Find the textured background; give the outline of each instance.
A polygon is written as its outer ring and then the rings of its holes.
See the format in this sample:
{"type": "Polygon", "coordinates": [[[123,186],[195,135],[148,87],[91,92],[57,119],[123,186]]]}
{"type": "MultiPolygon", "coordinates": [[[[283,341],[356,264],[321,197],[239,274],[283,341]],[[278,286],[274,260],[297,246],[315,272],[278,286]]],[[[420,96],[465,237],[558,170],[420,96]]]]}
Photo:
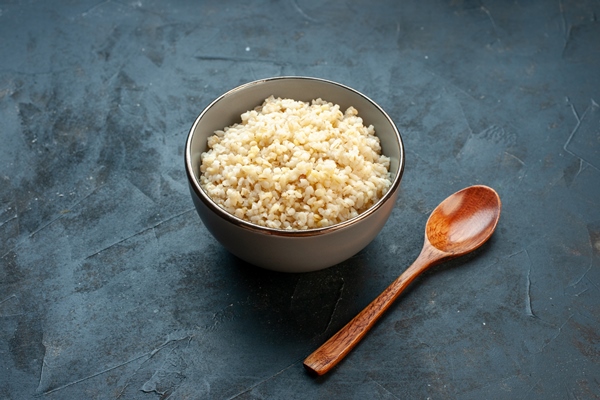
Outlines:
{"type": "Polygon", "coordinates": [[[270,398],[425,399],[600,399],[600,21],[600,2],[592,0],[526,1],[216,1],[4,1],[0,3],[0,398],[95,399],[263,399],[270,398]],[[397,123],[406,144],[406,169],[397,205],[385,229],[366,249],[342,264],[317,273],[290,275],[261,270],[232,257],[207,233],[192,206],[183,169],[183,148],[188,129],[203,107],[223,92],[248,81],[278,75],[317,76],[349,85],[377,101],[397,123]],[[316,379],[303,372],[302,360],[375,297],[418,256],[428,213],[448,194],[478,182],[495,187],[503,200],[503,215],[492,241],[474,254],[431,270],[406,292],[354,352],[326,377],[316,379]]]}

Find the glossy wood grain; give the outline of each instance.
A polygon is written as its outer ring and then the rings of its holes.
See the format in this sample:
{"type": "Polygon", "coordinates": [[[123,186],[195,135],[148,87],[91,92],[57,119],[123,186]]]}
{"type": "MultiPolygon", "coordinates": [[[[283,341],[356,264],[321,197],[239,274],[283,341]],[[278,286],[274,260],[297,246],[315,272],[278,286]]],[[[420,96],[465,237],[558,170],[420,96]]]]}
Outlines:
{"type": "Polygon", "coordinates": [[[497,226],[501,209],[501,202],[497,193],[487,186],[477,185],[463,189],[446,198],[431,214],[426,224],[424,244],[420,254],[412,265],[403,273],[360,313],[318,349],[305,359],[304,365],[307,370],[318,375],[323,375],[329,371],[352,350],[410,283],[426,269],[443,261],[466,254],[476,249],[488,240],[497,226]]]}

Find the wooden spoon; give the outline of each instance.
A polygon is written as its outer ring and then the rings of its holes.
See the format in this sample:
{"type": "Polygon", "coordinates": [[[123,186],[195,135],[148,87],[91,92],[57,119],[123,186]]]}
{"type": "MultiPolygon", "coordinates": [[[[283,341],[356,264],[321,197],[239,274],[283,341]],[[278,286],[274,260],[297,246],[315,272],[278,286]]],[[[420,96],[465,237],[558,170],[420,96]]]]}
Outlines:
{"type": "Polygon", "coordinates": [[[414,263],[360,313],[318,349],[305,359],[304,366],[308,371],[321,375],[325,374],[347,355],[366,334],[374,324],[416,277],[428,268],[439,263],[468,253],[476,249],[488,240],[497,226],[501,209],[501,202],[497,193],[487,186],[475,185],[457,192],[445,199],[431,214],[426,224],[424,244],[420,254],[414,263]]]}

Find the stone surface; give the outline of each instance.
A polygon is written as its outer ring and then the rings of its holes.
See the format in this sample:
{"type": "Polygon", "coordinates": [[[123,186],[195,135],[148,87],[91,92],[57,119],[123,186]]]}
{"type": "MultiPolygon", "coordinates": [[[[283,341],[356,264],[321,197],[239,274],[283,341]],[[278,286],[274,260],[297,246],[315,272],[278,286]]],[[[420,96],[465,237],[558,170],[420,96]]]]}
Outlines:
{"type": "Polygon", "coordinates": [[[308,0],[239,2],[125,1],[36,2],[13,0],[0,4],[0,398],[169,399],[363,398],[551,399],[600,397],[600,27],[600,3],[590,0],[564,0],[556,2],[392,1],[323,2],[308,0]],[[193,120],[210,101],[229,89],[251,80],[280,75],[317,76],[349,85],[375,100],[390,114],[402,132],[408,155],[398,203],[385,229],[365,250],[338,266],[311,274],[287,275],[254,268],[229,255],[206,231],[192,207],[183,168],[183,144],[193,120]],[[436,268],[418,279],[347,358],[326,377],[314,378],[304,372],[301,361],[374,298],[418,256],[427,215],[447,195],[473,183],[493,186],[503,199],[503,216],[491,241],[475,253],[436,268]]]}

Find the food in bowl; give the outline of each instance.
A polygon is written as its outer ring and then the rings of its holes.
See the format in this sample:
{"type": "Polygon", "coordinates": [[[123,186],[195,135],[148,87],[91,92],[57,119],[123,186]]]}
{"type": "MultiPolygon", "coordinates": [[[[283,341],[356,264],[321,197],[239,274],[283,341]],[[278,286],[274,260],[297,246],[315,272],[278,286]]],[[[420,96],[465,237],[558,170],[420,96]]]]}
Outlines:
{"type": "Polygon", "coordinates": [[[267,78],[243,84],[224,93],[208,104],[195,119],[187,137],[184,154],[185,168],[192,200],[204,227],[222,246],[245,262],[274,271],[300,273],[315,271],[330,267],[350,258],[364,248],[379,234],[395,208],[405,164],[405,152],[401,135],[390,116],[376,103],[363,94],[347,86],[320,78],[283,76],[267,78]],[[294,229],[273,229],[258,225],[236,217],[215,202],[201,185],[201,155],[209,150],[208,139],[215,132],[240,121],[240,115],[263,103],[271,95],[285,99],[294,99],[308,102],[321,98],[340,105],[340,109],[345,110],[352,106],[357,109],[366,126],[374,126],[381,145],[381,152],[390,158],[389,168],[392,184],[380,200],[356,217],[340,223],[320,228],[300,230],[294,229]]]}
{"type": "Polygon", "coordinates": [[[216,132],[208,138],[208,150],[201,154],[200,185],[216,204],[237,217],[257,225],[281,230],[302,230],[325,227],[351,219],[368,209],[384,196],[391,186],[390,159],[382,154],[380,142],[372,125],[365,126],[355,107],[348,107],[343,113],[340,106],[319,98],[308,102],[270,96],[260,106],[241,114],[241,121],[216,132]]]}

